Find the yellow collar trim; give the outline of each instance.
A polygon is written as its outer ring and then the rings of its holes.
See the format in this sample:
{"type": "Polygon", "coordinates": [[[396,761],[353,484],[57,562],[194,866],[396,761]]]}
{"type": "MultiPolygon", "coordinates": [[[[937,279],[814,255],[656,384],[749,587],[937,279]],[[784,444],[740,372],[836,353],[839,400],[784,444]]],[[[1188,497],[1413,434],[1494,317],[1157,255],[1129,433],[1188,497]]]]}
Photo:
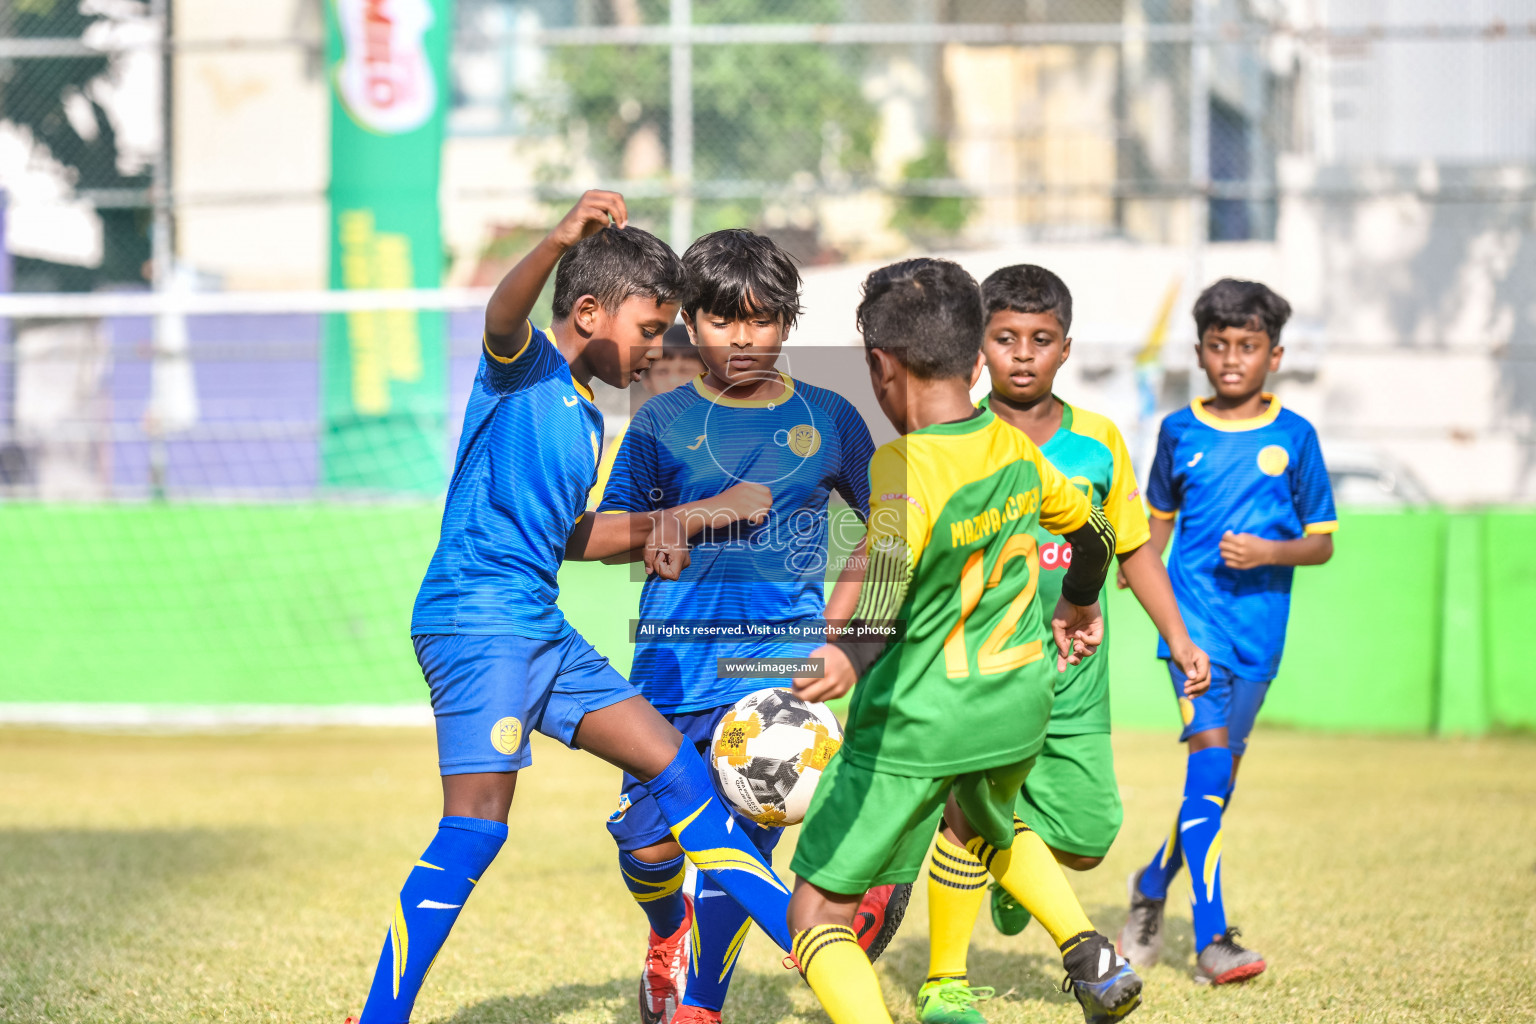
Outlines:
{"type": "Polygon", "coordinates": [[[595,401],[592,391],[581,383],[573,378],[572,381],[573,385],[580,395],[590,402],[595,401]]]}
{"type": "Polygon", "coordinates": [[[1204,399],[1198,397],[1192,400],[1190,407],[1197,420],[1217,430],[1229,432],[1241,432],[1260,428],[1273,422],[1281,409],[1281,404],[1278,398],[1270,393],[1262,393],[1262,397],[1269,401],[1269,407],[1258,416],[1237,420],[1219,418],[1205,409],[1204,399]]]}
{"type": "Polygon", "coordinates": [[[757,399],[751,400],[735,399],[717,394],[707,389],[703,383],[704,377],[702,373],[691,381],[694,388],[701,396],[714,403],[725,407],[746,408],[766,408],[776,406],[790,399],[794,393],[794,380],[784,373],[777,372],[784,386],[783,393],[770,399],[757,399]]]}

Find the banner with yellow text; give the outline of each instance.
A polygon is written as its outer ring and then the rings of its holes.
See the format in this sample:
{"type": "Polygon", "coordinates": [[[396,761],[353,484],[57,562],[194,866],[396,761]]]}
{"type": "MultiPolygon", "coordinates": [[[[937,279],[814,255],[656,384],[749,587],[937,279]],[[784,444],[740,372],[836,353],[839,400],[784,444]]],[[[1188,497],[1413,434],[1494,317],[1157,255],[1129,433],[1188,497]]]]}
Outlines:
{"type": "MultiPolygon", "coordinates": [[[[435,288],[441,284],[444,262],[439,218],[438,189],[446,104],[450,0],[327,0],[327,62],[332,93],[330,286],[335,289],[435,288]]],[[[446,484],[446,323],[439,312],[383,311],[330,315],[326,323],[322,379],[323,427],[321,441],[322,480],[334,489],[434,493],[446,484]]]]}

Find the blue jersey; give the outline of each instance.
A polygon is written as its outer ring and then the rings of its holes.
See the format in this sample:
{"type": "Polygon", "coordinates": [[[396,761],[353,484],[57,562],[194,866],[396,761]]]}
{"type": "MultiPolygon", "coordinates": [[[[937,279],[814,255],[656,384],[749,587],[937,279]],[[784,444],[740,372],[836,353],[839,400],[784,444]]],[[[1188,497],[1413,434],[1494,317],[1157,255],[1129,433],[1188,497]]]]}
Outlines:
{"type": "MultiPolygon", "coordinates": [[[[700,379],[645,402],[624,434],[599,512],[647,512],[712,497],[743,481],[765,484],[774,496],[766,522],[705,531],[693,541],[690,565],[676,582],[650,577],[641,591],[639,618],[648,623],[702,622],[764,627],[791,623],[818,627],[824,610],[829,494],[835,489],[862,518],[867,518],[869,491],[867,472],[874,448],[868,429],[851,405],[835,393],[783,376],[786,391],[772,400],[738,401],[707,393],[700,379]]],[[[647,641],[637,636],[631,679],[654,705],[667,713],[718,707],[779,680],[717,679],[717,657],[803,656],[813,645],[802,636],[794,641],[778,638],[647,641]]]]}
{"type": "MultiPolygon", "coordinates": [[[[1192,639],[1209,654],[1213,663],[1231,668],[1239,677],[1264,682],[1276,675],[1284,644],[1293,567],[1272,565],[1243,570],[1227,568],[1218,550],[1222,536],[1229,531],[1278,541],[1335,531],[1337,522],[1330,484],[1314,429],[1303,417],[1282,408],[1278,399],[1266,394],[1268,410],[1249,420],[1222,420],[1206,412],[1200,399],[1163,420],[1147,489],[1148,508],[1155,517],[1178,520],[1169,569],[1173,588],[1192,639]]],[[[1170,657],[1166,643],[1160,641],[1159,657],[1170,657]]]]}
{"type": "Polygon", "coordinates": [[[530,326],[528,340],[516,355],[506,360],[485,349],[470,396],[442,521],[440,539],[416,599],[411,634],[508,634],[531,638],[558,638],[570,629],[557,605],[557,575],[570,533],[583,514],[601,452],[602,418],[587,389],[573,380],[567,362],[544,333],[530,326]]]}

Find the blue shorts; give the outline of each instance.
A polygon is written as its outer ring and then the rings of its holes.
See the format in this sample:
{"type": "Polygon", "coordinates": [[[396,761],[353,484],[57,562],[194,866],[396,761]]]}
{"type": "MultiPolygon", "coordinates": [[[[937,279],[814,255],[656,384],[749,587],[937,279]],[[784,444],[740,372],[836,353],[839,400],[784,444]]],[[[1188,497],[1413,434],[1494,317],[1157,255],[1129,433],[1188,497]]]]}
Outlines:
{"type": "MultiPolygon", "coordinates": [[[[630,852],[657,844],[672,838],[669,826],[643,784],[626,773],[622,779],[618,808],[608,817],[607,826],[622,852],[630,852]]],[[[727,704],[717,708],[663,715],[683,734],[686,742],[692,742],[706,763],[713,765],[709,750],[715,726],[735,704],[727,704]]],[[[736,824],[761,852],[768,854],[781,838],[784,829],[765,827],[738,813],[734,815],[736,824]]]]}
{"type": "Polygon", "coordinates": [[[511,635],[418,635],[413,637],[417,658],[429,686],[436,724],[441,775],[521,770],[531,764],[530,735],[536,730],[571,747],[576,728],[584,715],[640,694],[578,633],[572,629],[559,639],[534,639],[511,635]]]}
{"type": "Polygon", "coordinates": [[[1184,725],[1180,737],[1181,743],[1196,733],[1225,726],[1228,731],[1228,747],[1234,756],[1245,753],[1248,738],[1271,683],[1237,678],[1231,668],[1212,663],[1210,688],[1203,694],[1194,698],[1186,698],[1182,690],[1187,677],[1172,660],[1167,662],[1184,725]]]}

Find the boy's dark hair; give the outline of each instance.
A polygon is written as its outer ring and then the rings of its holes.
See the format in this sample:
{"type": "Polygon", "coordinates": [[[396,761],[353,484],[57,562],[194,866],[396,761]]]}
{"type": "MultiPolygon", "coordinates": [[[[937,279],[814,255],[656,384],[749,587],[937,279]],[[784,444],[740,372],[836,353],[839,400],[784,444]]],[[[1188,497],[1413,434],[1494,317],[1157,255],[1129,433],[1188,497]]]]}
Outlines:
{"type": "Polygon", "coordinates": [[[981,345],[985,323],[980,292],[973,277],[958,264],[938,258],[915,258],[880,268],[867,276],[855,319],[867,349],[885,349],[902,362],[919,379],[970,378],[981,345]]]}
{"type": "Polygon", "coordinates": [[[766,315],[781,320],[786,327],[792,327],[802,310],[799,300],[801,277],[792,258],[771,239],[745,229],[724,229],[700,236],[681,257],[687,277],[687,288],[681,311],[692,318],[700,309],[709,314],[735,320],[766,315]]]}
{"type": "Polygon", "coordinates": [[[1237,327],[1252,330],[1263,329],[1268,335],[1272,346],[1279,344],[1281,330],[1292,314],[1291,305],[1283,298],[1263,283],[1225,278],[1211,285],[1201,293],[1193,309],[1198,338],[1202,339],[1209,328],[1237,327]]]}
{"type": "Polygon", "coordinates": [[[583,295],[591,294],[606,311],[615,311],[629,296],[646,295],[659,304],[677,300],[684,288],[685,280],[682,264],[671,248],[651,233],[632,226],[621,228],[609,226],[570,247],[561,257],[556,268],[552,311],[555,321],[569,318],[575,302],[583,295]]]}
{"type": "Polygon", "coordinates": [[[1045,268],[1030,264],[1020,264],[1002,268],[992,273],[982,282],[981,289],[985,317],[989,320],[994,314],[1004,311],[1033,314],[1053,314],[1058,320],[1064,335],[1069,334],[1072,318],[1072,296],[1066,285],[1057,275],[1045,268]]]}

